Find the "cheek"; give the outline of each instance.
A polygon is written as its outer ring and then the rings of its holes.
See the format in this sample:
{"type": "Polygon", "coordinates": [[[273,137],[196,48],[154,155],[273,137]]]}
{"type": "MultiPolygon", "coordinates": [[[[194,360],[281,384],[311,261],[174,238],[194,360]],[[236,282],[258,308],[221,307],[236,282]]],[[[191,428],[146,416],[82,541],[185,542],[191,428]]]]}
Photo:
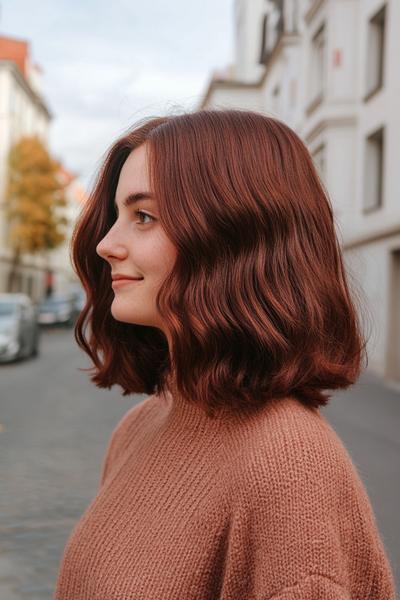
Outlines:
{"type": "Polygon", "coordinates": [[[162,248],[163,264],[163,269],[165,273],[171,271],[173,267],[176,260],[177,254],[176,248],[171,244],[168,239],[168,243],[164,243],[162,248]]]}
{"type": "Polygon", "coordinates": [[[175,248],[168,238],[159,236],[154,239],[152,243],[143,248],[138,266],[142,265],[143,272],[144,276],[154,276],[158,280],[162,280],[172,269],[176,259],[177,253],[175,248]]]}

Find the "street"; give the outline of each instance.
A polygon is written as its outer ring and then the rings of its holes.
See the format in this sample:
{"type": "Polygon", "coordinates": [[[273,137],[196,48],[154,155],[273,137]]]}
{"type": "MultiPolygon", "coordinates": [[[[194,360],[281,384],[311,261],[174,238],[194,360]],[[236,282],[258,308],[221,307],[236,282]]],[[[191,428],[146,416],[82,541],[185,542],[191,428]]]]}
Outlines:
{"type": "MultiPolygon", "coordinates": [[[[99,481],[101,463],[111,431],[124,413],[135,403],[142,400],[143,396],[121,397],[119,388],[109,391],[97,389],[91,382],[88,374],[77,369],[90,366],[89,361],[73,340],[73,330],[51,329],[42,332],[40,357],[9,365],[0,365],[0,475],[2,482],[0,502],[0,600],[51,600],[64,546],[73,527],[96,493],[99,481]]],[[[393,567],[400,564],[400,521],[398,517],[398,503],[400,483],[400,393],[384,388],[375,377],[365,374],[351,390],[334,394],[330,406],[321,409],[347,447],[368,491],[377,519],[378,526],[393,567]]],[[[395,576],[399,587],[400,573],[397,569],[395,576]]]]}

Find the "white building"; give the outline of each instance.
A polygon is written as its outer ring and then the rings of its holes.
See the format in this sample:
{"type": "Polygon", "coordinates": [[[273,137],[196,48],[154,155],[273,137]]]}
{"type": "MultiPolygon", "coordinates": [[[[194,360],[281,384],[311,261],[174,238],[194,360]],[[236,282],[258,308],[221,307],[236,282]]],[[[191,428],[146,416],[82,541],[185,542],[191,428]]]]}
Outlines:
{"type": "Polygon", "coordinates": [[[52,274],[53,286],[53,293],[59,293],[66,292],[75,287],[78,282],[77,277],[73,270],[70,258],[71,247],[70,246],[73,229],[80,213],[87,198],[86,192],[73,175],[65,167],[60,166],[59,177],[60,181],[66,186],[64,191],[66,202],[66,206],[57,208],[59,214],[63,216],[68,220],[68,224],[64,230],[65,240],[61,245],[47,253],[47,265],[52,274]]]}
{"type": "Polygon", "coordinates": [[[308,146],[331,198],[335,213],[338,236],[342,244],[351,286],[353,279],[361,288],[360,302],[367,304],[366,331],[371,333],[368,345],[369,368],[395,384],[400,382],[400,188],[396,175],[397,158],[400,153],[400,117],[398,107],[400,96],[400,1],[390,0],[235,0],[236,57],[229,78],[212,78],[200,107],[205,108],[235,107],[252,109],[280,118],[297,131],[308,146]]]}
{"type": "MultiPolygon", "coordinates": [[[[4,207],[8,157],[11,146],[24,136],[37,135],[47,147],[49,126],[52,116],[41,95],[40,77],[41,69],[30,61],[28,42],[0,36],[0,215],[0,291],[6,291],[11,262],[12,252],[7,243],[8,223],[4,207]]],[[[46,280],[46,273],[49,268],[54,272],[60,271],[57,278],[57,287],[62,286],[62,272],[68,280],[73,278],[71,266],[67,267],[68,257],[67,243],[55,251],[33,255],[24,254],[17,275],[17,289],[30,295],[34,300],[38,300],[43,296],[46,280]],[[54,262],[56,256],[58,264],[54,262]]],[[[69,214],[76,211],[76,184],[71,177],[71,189],[66,190],[68,206],[64,210],[69,214]]],[[[64,177],[62,168],[59,177],[64,177]]]]}

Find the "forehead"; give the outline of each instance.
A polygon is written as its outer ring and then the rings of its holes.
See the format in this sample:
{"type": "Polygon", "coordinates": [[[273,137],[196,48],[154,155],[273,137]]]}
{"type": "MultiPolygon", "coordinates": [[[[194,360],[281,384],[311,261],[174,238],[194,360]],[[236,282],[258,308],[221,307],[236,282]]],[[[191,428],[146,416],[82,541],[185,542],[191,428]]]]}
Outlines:
{"type": "Polygon", "coordinates": [[[145,191],[149,191],[149,182],[148,167],[147,150],[145,144],[143,144],[131,152],[121,168],[116,191],[116,198],[135,192],[145,191]]]}

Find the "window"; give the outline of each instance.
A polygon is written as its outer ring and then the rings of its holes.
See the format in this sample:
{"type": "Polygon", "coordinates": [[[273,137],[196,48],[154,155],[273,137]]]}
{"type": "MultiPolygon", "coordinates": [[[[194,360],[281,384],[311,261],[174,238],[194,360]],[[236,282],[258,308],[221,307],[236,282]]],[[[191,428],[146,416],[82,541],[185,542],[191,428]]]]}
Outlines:
{"type": "Polygon", "coordinates": [[[261,48],[261,50],[259,62],[262,63],[266,63],[268,59],[269,55],[268,42],[268,25],[269,27],[268,19],[268,15],[264,15],[262,25],[261,48]]]}
{"type": "Polygon", "coordinates": [[[298,0],[291,0],[286,3],[285,11],[286,13],[286,31],[294,33],[298,33],[299,13],[299,4],[298,0]]]}
{"type": "Polygon", "coordinates": [[[310,84],[311,104],[323,97],[326,60],[325,57],[326,52],[325,29],[324,25],[322,25],[312,39],[311,46],[311,78],[310,84]]]}
{"type": "Polygon", "coordinates": [[[368,27],[367,38],[366,67],[366,99],[383,86],[384,78],[384,56],[385,34],[386,9],[384,5],[369,21],[368,27]]]}
{"type": "Polygon", "coordinates": [[[276,25],[277,36],[279,39],[279,36],[283,33],[285,29],[283,0],[275,0],[275,8],[277,9],[277,13],[278,13],[276,25]]]}
{"type": "Polygon", "coordinates": [[[366,144],[364,188],[364,212],[368,212],[376,209],[382,206],[383,196],[383,178],[384,156],[384,128],[382,127],[370,135],[367,139],[366,144]]]}

